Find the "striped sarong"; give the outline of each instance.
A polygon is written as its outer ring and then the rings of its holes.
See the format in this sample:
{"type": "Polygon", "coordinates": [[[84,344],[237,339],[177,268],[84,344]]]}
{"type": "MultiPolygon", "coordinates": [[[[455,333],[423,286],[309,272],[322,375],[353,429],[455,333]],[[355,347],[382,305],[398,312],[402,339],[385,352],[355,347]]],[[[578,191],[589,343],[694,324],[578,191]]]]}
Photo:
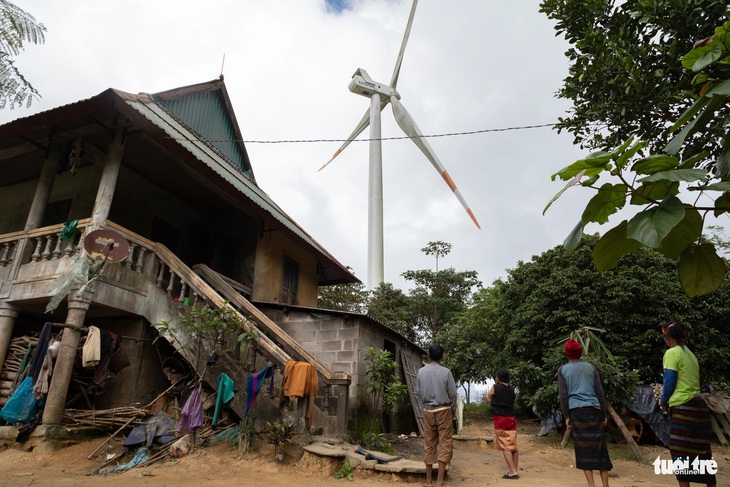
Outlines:
{"type": "MultiPolygon", "coordinates": [[[[688,460],[691,466],[693,459],[707,460],[712,458],[711,443],[713,432],[711,422],[710,411],[702,398],[696,397],[683,404],[671,408],[671,416],[669,448],[673,460],[688,460]]],[[[676,473],[676,477],[679,482],[693,482],[710,485],[716,484],[715,475],[703,474],[688,472],[676,473]]]]}
{"type": "Polygon", "coordinates": [[[601,410],[591,407],[573,408],[569,411],[571,427],[571,433],[573,438],[576,463],[576,468],[583,470],[594,470],[607,471],[612,470],[612,463],[609,457],[604,432],[604,416],[601,410]]]}

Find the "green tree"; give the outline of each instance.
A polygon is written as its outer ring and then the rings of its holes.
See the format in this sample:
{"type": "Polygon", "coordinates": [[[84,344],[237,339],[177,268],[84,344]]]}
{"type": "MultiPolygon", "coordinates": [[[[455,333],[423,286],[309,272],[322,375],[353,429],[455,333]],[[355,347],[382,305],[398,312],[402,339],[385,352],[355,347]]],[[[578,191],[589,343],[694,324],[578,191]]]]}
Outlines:
{"type": "MultiPolygon", "coordinates": [[[[702,297],[690,298],[681,289],[676,279],[676,263],[651,249],[643,249],[621,258],[614,269],[599,274],[592,265],[592,254],[599,241],[598,235],[586,236],[575,251],[568,251],[560,245],[509,270],[507,278],[496,283],[490,300],[476,300],[469,314],[489,316],[488,333],[476,327],[463,329],[476,332],[459,337],[471,347],[483,349],[489,373],[499,366],[515,370],[515,376],[537,384],[548,379],[551,383],[555,365],[561,356],[551,360],[549,352],[559,340],[574,331],[587,327],[607,330],[600,337],[621,366],[637,371],[642,382],[660,382],[662,355],[666,348],[662,340],[659,325],[669,319],[678,319],[690,328],[689,344],[700,360],[703,382],[721,385],[730,379],[721,357],[730,353],[730,339],[725,331],[730,328],[730,283],[727,279],[716,292],[702,297]],[[544,371],[549,377],[538,376],[534,371],[544,371]]],[[[523,387],[523,391],[535,391],[530,387],[523,387]]]]}
{"type": "Polygon", "coordinates": [[[367,314],[371,317],[383,323],[399,332],[412,341],[416,340],[415,329],[409,324],[411,323],[410,310],[408,304],[408,296],[401,290],[396,288],[390,283],[381,283],[378,287],[371,292],[367,310],[367,314]]]}
{"type": "Polygon", "coordinates": [[[46,29],[41,23],[37,23],[34,17],[7,0],[0,0],[0,109],[4,108],[9,104],[11,109],[24,104],[29,108],[34,98],[39,98],[39,93],[24,77],[15,65],[12,58],[19,55],[24,49],[26,42],[37,44],[43,43],[46,29]]]}
{"type": "Polygon", "coordinates": [[[500,365],[494,360],[503,344],[498,338],[496,325],[499,321],[497,306],[500,298],[499,293],[503,283],[498,282],[492,287],[480,289],[472,296],[472,305],[444,326],[439,337],[439,343],[446,349],[445,365],[450,368],[458,386],[464,388],[466,394],[467,404],[470,403],[470,384],[486,381],[500,365]]]}
{"type": "MultiPolygon", "coordinates": [[[[576,143],[588,148],[609,150],[619,146],[632,136],[651,142],[653,148],[658,150],[669,141],[663,129],[695,101],[690,89],[694,73],[683,68],[677,61],[692,48],[695,42],[711,35],[714,28],[721,23],[728,8],[725,0],[542,0],[539,10],[555,23],[556,35],[562,35],[571,45],[565,54],[570,63],[568,74],[556,96],[572,101],[572,108],[567,116],[558,120],[557,128],[572,133],[576,143]]],[[[698,144],[718,150],[719,139],[707,134],[698,144]]],[[[713,132],[722,135],[719,126],[713,132]]]]}
{"type": "MultiPolygon", "coordinates": [[[[401,274],[406,280],[415,283],[416,287],[408,293],[408,305],[412,322],[417,338],[424,344],[430,341],[436,341],[442,328],[452,319],[465,309],[470,301],[473,290],[482,287],[476,271],[456,271],[453,267],[441,270],[433,271],[427,270],[407,271],[401,274]]],[[[437,259],[448,254],[451,246],[442,242],[431,242],[422,251],[428,255],[435,255],[437,259]]]]}
{"type": "MultiPolygon", "coordinates": [[[[591,154],[553,174],[569,183],[548,203],[546,210],[568,187],[581,186],[590,188],[597,193],[589,202],[575,228],[565,241],[567,249],[575,249],[586,225],[593,222],[603,224],[628,203],[642,208],[629,220],[625,220],[606,232],[594,251],[596,269],[603,271],[614,267],[620,257],[643,247],[653,248],[678,262],[678,275],[683,288],[689,296],[699,296],[716,290],[725,280],[726,266],[711,243],[702,240],[703,225],[708,214],[721,215],[730,210],[730,137],[726,128],[730,120],[730,110],[727,100],[730,95],[730,20],[714,29],[707,22],[718,22],[723,13],[730,14],[725,3],[704,1],[700,8],[692,2],[680,2],[685,5],[693,4],[696,17],[680,18],[695,30],[680,32],[688,37],[672,37],[670,31],[657,28],[646,31],[641,41],[648,46],[661,45],[686,47],[681,67],[675,62],[669,64],[685,71],[685,78],[661,88],[657,100],[629,97],[632,85],[627,81],[620,81],[627,89],[622,103],[636,103],[644,113],[659,112],[661,117],[647,120],[647,125],[658,127],[652,131],[637,126],[639,114],[630,112],[623,123],[627,128],[618,130],[621,123],[617,120],[604,129],[615,134],[607,141],[594,139],[593,146],[605,149],[591,154]],[[676,105],[663,111],[661,97],[677,100],[676,105]],[[690,203],[683,202],[679,195],[693,198],[690,203]],[[609,179],[599,185],[600,176],[609,179]]],[[[611,42],[617,42],[609,50],[624,58],[627,67],[639,66],[641,59],[628,47],[615,39],[626,29],[631,31],[632,19],[640,19],[643,24],[650,24],[653,17],[644,11],[653,5],[655,9],[677,3],[644,0],[612,7],[604,16],[617,32],[609,30],[602,33],[611,42]]],[[[595,40],[597,33],[580,31],[568,39],[578,47],[585,41],[588,34],[595,40]]],[[[586,103],[598,114],[607,114],[608,108],[599,104],[586,103]]],[[[590,66],[581,66],[593,76],[597,74],[590,66]]],[[[577,100],[581,90],[569,92],[577,100]]]]}
{"type": "MultiPolygon", "coordinates": [[[[369,293],[362,282],[325,286],[319,286],[318,291],[317,304],[319,308],[357,313],[365,313],[369,298],[369,293]]],[[[348,270],[353,271],[349,266],[348,270]]]]}

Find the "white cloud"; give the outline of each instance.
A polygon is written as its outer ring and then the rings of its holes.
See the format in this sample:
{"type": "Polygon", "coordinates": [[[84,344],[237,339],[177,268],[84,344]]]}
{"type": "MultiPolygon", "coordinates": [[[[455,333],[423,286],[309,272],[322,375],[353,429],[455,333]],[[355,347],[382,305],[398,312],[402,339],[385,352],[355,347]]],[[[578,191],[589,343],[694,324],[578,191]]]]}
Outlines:
{"type": "MultiPolygon", "coordinates": [[[[324,0],[237,0],[126,2],[20,0],[16,2],[48,27],[45,46],[31,46],[17,58],[17,65],[44,97],[29,110],[1,111],[1,122],[93,96],[111,87],[130,92],[154,92],[214,79],[222,70],[259,184],[277,203],[335,256],[366,282],[368,142],[355,142],[323,172],[316,172],[341,143],[257,144],[253,140],[344,139],[369,107],[369,101],[348,91],[347,86],[356,68],[364,68],[376,80],[389,82],[411,4],[408,0],[362,0],[350,2],[351,9],[328,14],[324,0]]],[[[404,289],[408,286],[399,276],[404,270],[432,268],[435,261],[419,252],[432,239],[453,243],[453,252],[440,263],[461,270],[476,270],[486,285],[505,274],[505,270],[562,242],[577,221],[589,192],[569,192],[542,217],[543,207],[563,184],[549,181],[552,173],[585,154],[572,145],[572,137],[543,128],[428,139],[481,223],[482,231],[476,228],[432,166],[409,140],[383,142],[386,280],[404,289]]],[[[569,105],[553,97],[567,73],[566,43],[554,35],[552,23],[538,11],[538,1],[507,2],[422,0],[418,7],[398,86],[403,102],[425,134],[443,134],[555,122],[569,105]]],[[[383,137],[401,136],[389,106],[383,112],[383,137]]]]}

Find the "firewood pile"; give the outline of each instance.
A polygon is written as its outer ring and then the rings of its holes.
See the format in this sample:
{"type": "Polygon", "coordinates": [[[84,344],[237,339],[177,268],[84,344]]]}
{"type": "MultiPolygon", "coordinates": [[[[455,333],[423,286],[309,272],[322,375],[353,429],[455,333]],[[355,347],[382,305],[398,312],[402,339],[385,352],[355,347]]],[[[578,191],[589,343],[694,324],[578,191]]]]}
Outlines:
{"type": "Polygon", "coordinates": [[[24,358],[27,360],[25,366],[30,359],[30,354],[28,354],[29,347],[35,348],[38,342],[38,336],[20,336],[12,339],[9,345],[6,357],[0,373],[0,407],[4,406],[13,391],[20,384],[16,379],[19,370],[24,358]]]}
{"type": "Polygon", "coordinates": [[[724,445],[728,443],[728,437],[730,437],[730,396],[722,393],[710,393],[706,394],[701,394],[711,412],[712,428],[720,443],[724,445]]]}
{"type": "Polygon", "coordinates": [[[116,408],[103,410],[71,409],[65,409],[62,418],[62,424],[68,426],[89,426],[97,428],[104,431],[114,431],[122,427],[130,430],[136,426],[145,422],[152,413],[147,409],[138,408],[134,406],[124,406],[116,408]]]}

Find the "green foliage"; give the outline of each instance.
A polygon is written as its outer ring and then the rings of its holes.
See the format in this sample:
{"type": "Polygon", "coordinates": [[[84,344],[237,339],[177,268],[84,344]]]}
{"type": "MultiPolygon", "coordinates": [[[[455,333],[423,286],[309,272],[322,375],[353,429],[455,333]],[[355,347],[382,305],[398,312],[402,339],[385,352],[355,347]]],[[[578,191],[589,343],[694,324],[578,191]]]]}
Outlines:
{"type": "Polygon", "coordinates": [[[280,422],[276,421],[271,422],[267,421],[266,426],[262,433],[262,435],[268,443],[274,445],[274,450],[275,454],[280,445],[291,442],[291,439],[294,433],[295,422],[291,420],[285,420],[280,422]]]}
{"type": "Polygon", "coordinates": [[[415,330],[410,324],[412,320],[410,316],[410,310],[408,304],[408,296],[401,290],[396,288],[390,283],[381,283],[378,287],[371,292],[369,301],[367,307],[367,314],[371,317],[389,326],[399,332],[412,341],[416,340],[415,330]]]}
{"type": "MultiPolygon", "coordinates": [[[[418,341],[424,344],[437,341],[442,328],[460,313],[466,309],[473,290],[482,286],[475,271],[467,271],[457,272],[453,267],[443,270],[432,271],[428,270],[406,271],[401,275],[408,281],[412,282],[417,286],[408,294],[408,305],[413,328],[417,336],[418,341]]],[[[443,242],[431,242],[422,251],[428,255],[445,256],[451,250],[451,245],[443,242]]]]}
{"type": "Polygon", "coordinates": [[[503,342],[498,334],[498,330],[495,325],[499,322],[499,310],[497,306],[501,287],[498,283],[493,287],[480,289],[472,297],[472,306],[456,316],[442,328],[439,338],[439,342],[447,352],[444,363],[451,371],[457,384],[484,382],[500,365],[494,359],[497,353],[503,346],[503,342]]]}
{"type": "Polygon", "coordinates": [[[541,5],[543,12],[557,22],[556,28],[574,46],[566,53],[573,63],[560,96],[574,101],[574,117],[560,120],[559,128],[574,132],[577,142],[599,150],[553,174],[568,183],[548,204],[545,210],[570,187],[583,186],[596,192],[565,242],[566,248],[575,249],[588,223],[604,224],[627,203],[641,208],[632,218],[607,231],[594,252],[594,264],[601,271],[613,268],[621,257],[643,247],[652,248],[677,261],[680,284],[688,296],[701,296],[716,290],[725,280],[726,266],[711,243],[701,241],[704,221],[708,214],[720,215],[730,210],[730,135],[726,132],[730,118],[730,19],[727,2],[708,0],[681,3],[669,0],[644,0],[619,3],[598,1],[544,0],[541,5]],[[694,191],[691,204],[683,202],[679,196],[694,191]],[[608,182],[598,183],[600,177],[610,178],[608,182]],[[711,201],[710,205],[702,206],[700,202],[711,201]]]}
{"type": "Polygon", "coordinates": [[[34,17],[7,0],[0,0],[0,109],[5,108],[9,102],[10,109],[24,105],[29,108],[34,98],[39,98],[38,92],[23,76],[15,66],[12,57],[18,56],[25,46],[25,42],[40,44],[44,42],[44,34],[46,30],[43,24],[37,23],[34,17]]]}
{"type": "MultiPolygon", "coordinates": [[[[688,343],[700,362],[703,382],[718,385],[730,382],[730,375],[724,365],[730,350],[730,337],[726,332],[730,327],[730,281],[726,278],[718,290],[702,297],[690,298],[682,291],[676,278],[677,268],[673,261],[659,253],[645,248],[619,258],[614,269],[600,273],[593,267],[592,256],[599,236],[587,235],[575,251],[570,252],[561,246],[548,250],[509,270],[506,278],[475,294],[473,306],[447,327],[443,335],[449,367],[463,374],[461,380],[470,373],[491,376],[497,367],[510,369],[511,382],[518,390],[517,405],[521,408],[530,408],[534,403],[541,412],[552,409],[557,402],[556,370],[565,360],[560,341],[577,330],[607,330],[598,337],[593,336],[588,346],[591,354],[599,352],[597,337],[602,341],[622,371],[644,383],[661,382],[662,358],[666,348],[661,337],[659,325],[670,318],[680,320],[689,327],[688,343]]],[[[622,385],[629,384],[611,366],[603,370],[598,364],[611,401],[620,404],[626,399],[622,385]]]]}
{"type": "Polygon", "coordinates": [[[378,422],[374,420],[384,411],[390,411],[404,400],[407,395],[407,387],[400,380],[397,374],[398,367],[390,352],[383,350],[378,350],[369,346],[365,351],[366,375],[366,392],[372,396],[373,402],[373,420],[370,425],[373,429],[378,422]]]}
{"type": "Polygon", "coordinates": [[[338,478],[346,478],[351,481],[353,480],[353,469],[351,465],[348,460],[344,460],[341,469],[333,474],[333,477],[338,478]]]}
{"type": "MultiPolygon", "coordinates": [[[[677,1],[673,0],[635,0],[624,2],[612,0],[542,0],[539,9],[555,22],[556,35],[562,35],[572,46],[565,52],[571,66],[557,97],[572,101],[571,113],[566,118],[560,118],[557,127],[574,135],[575,143],[587,148],[610,150],[635,135],[642,140],[650,141],[654,150],[662,149],[669,139],[664,129],[678,118],[693,101],[689,93],[695,74],[677,61],[694,46],[695,41],[708,37],[722,20],[727,8],[727,2],[722,0],[677,1]]],[[[696,140],[693,145],[710,149],[715,154],[721,152],[722,127],[716,127],[713,131],[696,140]]],[[[708,77],[715,77],[717,64],[709,67],[708,77]]]]}
{"type": "Polygon", "coordinates": [[[385,434],[371,431],[372,432],[364,432],[362,436],[362,443],[364,448],[390,454],[394,453],[392,447],[390,447],[389,443],[385,434]]]}
{"type": "MultiPolygon", "coordinates": [[[[356,313],[365,313],[367,308],[370,294],[363,283],[348,283],[328,286],[318,286],[318,293],[317,302],[319,308],[351,312],[356,313]]],[[[348,270],[353,271],[349,266],[348,270]]]]}

